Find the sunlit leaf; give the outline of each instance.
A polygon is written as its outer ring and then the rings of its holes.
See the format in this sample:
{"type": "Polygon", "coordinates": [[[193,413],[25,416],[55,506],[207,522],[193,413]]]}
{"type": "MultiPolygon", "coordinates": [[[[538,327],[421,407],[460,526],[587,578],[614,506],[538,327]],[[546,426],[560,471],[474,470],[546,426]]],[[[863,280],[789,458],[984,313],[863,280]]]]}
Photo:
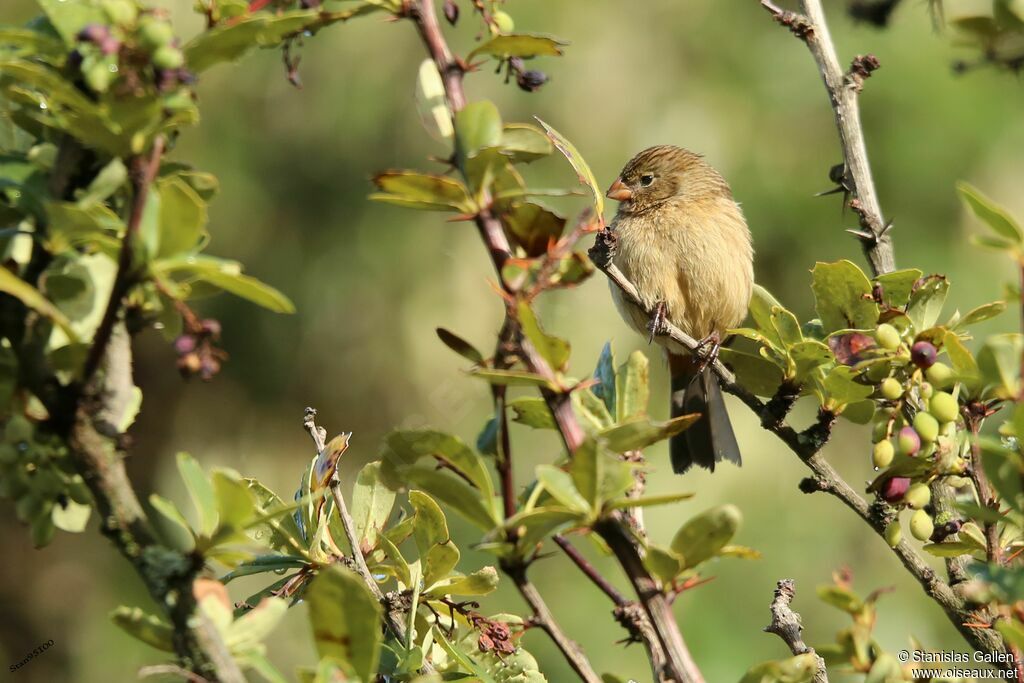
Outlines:
{"type": "Polygon", "coordinates": [[[965,182],[957,182],[957,189],[961,197],[977,217],[985,223],[998,235],[1018,245],[1024,242],[1024,231],[1005,209],[996,204],[971,185],[965,182]]]}
{"type": "Polygon", "coordinates": [[[871,298],[872,286],[866,275],[852,262],[843,260],[832,263],[817,263],[812,271],[812,289],[814,293],[817,312],[827,333],[842,329],[860,329],[873,328],[878,320],[878,308],[871,298]]]}
{"type": "Polygon", "coordinates": [[[737,532],[742,519],[739,509],[732,505],[722,505],[703,512],[687,521],[676,533],[671,542],[671,550],[683,557],[685,567],[692,568],[718,554],[731,540],[737,532]]]}
{"type": "Polygon", "coordinates": [[[447,211],[455,211],[467,214],[475,213],[475,207],[467,189],[461,182],[448,176],[396,170],[383,172],[374,176],[373,181],[380,191],[370,195],[370,199],[412,208],[447,211]]]}
{"type": "Polygon", "coordinates": [[[501,59],[513,57],[529,58],[539,56],[562,56],[562,50],[568,43],[549,36],[534,34],[506,34],[494,37],[474,49],[467,57],[467,61],[471,61],[475,57],[482,54],[488,54],[501,59]]]}
{"type": "Polygon", "coordinates": [[[320,657],[332,656],[351,665],[356,674],[364,681],[373,680],[379,659],[382,636],[380,625],[382,618],[382,608],[358,574],[338,564],[331,564],[320,571],[310,584],[305,593],[305,599],[309,606],[310,619],[317,651],[320,657]]]}
{"type": "Polygon", "coordinates": [[[589,187],[594,197],[595,214],[599,219],[603,216],[604,204],[604,195],[597,183],[596,178],[588,165],[574,145],[561,134],[538,117],[537,120],[545,130],[555,147],[566,157],[577,173],[580,183],[589,187]]]}

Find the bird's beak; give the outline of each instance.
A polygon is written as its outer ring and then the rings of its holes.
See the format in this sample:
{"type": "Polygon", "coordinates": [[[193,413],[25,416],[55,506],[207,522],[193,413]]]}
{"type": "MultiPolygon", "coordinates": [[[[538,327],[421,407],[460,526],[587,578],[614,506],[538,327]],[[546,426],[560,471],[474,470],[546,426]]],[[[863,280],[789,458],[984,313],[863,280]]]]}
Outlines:
{"type": "Polygon", "coordinates": [[[632,192],[622,181],[619,177],[611,186],[606,193],[607,197],[613,200],[621,202],[631,199],[632,195],[632,192]]]}

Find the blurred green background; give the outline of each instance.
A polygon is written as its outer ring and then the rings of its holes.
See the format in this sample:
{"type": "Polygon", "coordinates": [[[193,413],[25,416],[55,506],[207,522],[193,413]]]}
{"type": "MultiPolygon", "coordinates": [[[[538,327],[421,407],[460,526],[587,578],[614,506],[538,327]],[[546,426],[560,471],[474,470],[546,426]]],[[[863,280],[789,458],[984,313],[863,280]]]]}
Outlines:
{"type": "MultiPolygon", "coordinates": [[[[181,500],[185,494],[173,468],[173,453],[187,449],[205,464],[235,467],[289,497],[312,453],[300,421],[304,406],[315,406],[330,431],[354,431],[346,472],[375,457],[382,436],[392,428],[434,425],[472,441],[491,410],[487,386],[462,374],[466,364],[437,340],[433,329],[444,326],[489,349],[502,315],[488,260],[471,225],[366,201],[372,172],[389,167],[442,168],[425,158],[447,152],[423,132],[413,101],[414,78],[424,52],[411,25],[370,17],[326,30],[301,49],[303,91],[288,85],[278,52],[263,52],[206,74],[198,86],[204,121],[184,135],[172,155],[218,175],[223,193],[212,203],[213,254],[240,258],[250,272],[283,289],[299,307],[295,316],[275,316],[228,297],[202,302],[201,313],[222,319],[231,360],[213,384],[183,383],[175,372],[173,350],[154,333],[138,340],[137,378],[146,395],[128,466],[144,497],[154,490],[181,500]]],[[[828,99],[805,47],[769,19],[756,1],[673,0],[560,2],[517,0],[506,5],[521,30],[550,32],[572,42],[564,57],[536,63],[553,78],[540,92],[528,95],[485,70],[467,79],[469,97],[496,99],[507,122],[541,116],[576,142],[603,184],[609,184],[625,160],[647,145],[672,142],[701,152],[728,178],[755,234],[757,279],[804,319],[810,316],[809,270],[816,260],[862,259],[837,197],[813,198],[840,157],[828,99]]],[[[736,402],[732,410],[746,465],[673,477],[664,444],[649,450],[651,491],[694,490],[693,500],[647,513],[650,534],[665,542],[687,516],[723,501],[738,503],[746,518],[738,540],[765,553],[760,561],[721,561],[711,567],[715,580],[676,601],[683,632],[708,681],[735,681],[752,663],[786,654],[781,640],[761,632],[776,579],[794,577],[809,643],[829,642],[847,618],[814,598],[814,588],[842,566],[850,567],[861,593],[887,586],[877,633],[886,649],[905,648],[913,635],[929,647],[967,649],[950,625],[875,536],[832,498],[797,492],[804,468],[736,402]]],[[[888,31],[852,24],[839,1],[826,3],[842,60],[870,50],[883,63],[861,96],[868,144],[884,212],[894,220],[897,262],[952,277],[954,304],[963,310],[999,297],[1013,274],[1001,259],[968,246],[972,226],[954,195],[954,181],[967,178],[1020,216],[1024,213],[1020,80],[990,69],[955,77],[949,66],[959,56],[947,36],[934,32],[923,2],[902,2],[888,31]]],[[[120,603],[148,605],[144,587],[91,523],[87,535],[62,534],[44,551],[34,551],[6,501],[0,512],[0,654],[10,665],[50,638],[56,646],[14,674],[19,681],[131,681],[138,667],[161,658],[112,626],[106,614],[120,603]]],[[[536,564],[532,575],[570,635],[581,643],[598,669],[648,682],[650,675],[641,646],[623,647],[606,600],[558,554],[536,564]]],[[[605,340],[611,339],[619,359],[640,347],[652,358],[655,416],[667,414],[667,374],[658,352],[625,328],[612,308],[603,276],[579,288],[549,296],[541,308],[548,329],[572,340],[574,373],[588,375],[605,340]]],[[[315,659],[304,608],[299,606],[270,639],[271,659],[286,673],[315,659]]],[[[826,456],[857,484],[871,477],[866,430],[841,423],[826,456]]],[[[533,466],[557,455],[557,440],[515,427],[517,479],[525,485],[533,466]]],[[[573,680],[568,668],[541,633],[524,637],[553,682],[573,680]]],[[[572,183],[569,167],[556,155],[528,169],[534,186],[572,183]]],[[[525,610],[513,587],[506,585],[482,605],[485,613],[525,610]]],[[[467,53],[479,28],[464,0],[462,25],[450,34],[454,48],[467,53]]],[[[185,36],[200,28],[187,0],[163,2],[185,36]]],[[[18,24],[35,13],[28,0],[4,0],[0,21],[18,24]]],[[[585,548],[620,585],[613,563],[585,548]]],[[[486,556],[467,552],[464,567],[489,561],[486,556]]],[[[1010,314],[980,331],[1016,325],[1010,314]]],[[[456,530],[468,546],[474,532],[456,522],[456,530]]]]}

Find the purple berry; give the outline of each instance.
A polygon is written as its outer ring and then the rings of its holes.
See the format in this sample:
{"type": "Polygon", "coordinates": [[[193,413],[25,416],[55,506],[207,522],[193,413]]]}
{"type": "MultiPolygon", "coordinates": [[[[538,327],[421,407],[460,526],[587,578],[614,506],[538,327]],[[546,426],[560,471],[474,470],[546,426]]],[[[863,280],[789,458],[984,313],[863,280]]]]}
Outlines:
{"type": "Polygon", "coordinates": [[[80,30],[76,37],[78,41],[90,42],[99,45],[110,37],[109,27],[99,24],[89,24],[80,30]]]}
{"type": "Polygon", "coordinates": [[[174,342],[174,347],[179,356],[184,356],[191,353],[195,350],[197,345],[195,337],[187,334],[183,334],[176,338],[174,342]]]}
{"type": "Polygon", "coordinates": [[[443,11],[446,19],[453,27],[457,23],[460,11],[458,5],[452,0],[445,0],[443,11]]]}
{"type": "Polygon", "coordinates": [[[108,36],[98,43],[102,54],[109,56],[118,53],[121,47],[121,42],[112,36],[108,36]]]}
{"type": "Polygon", "coordinates": [[[897,436],[897,444],[899,451],[902,455],[913,457],[917,454],[921,446],[921,440],[919,435],[913,427],[905,426],[900,431],[897,436]]]}
{"type": "Polygon", "coordinates": [[[203,319],[201,322],[202,330],[208,335],[214,338],[219,338],[222,330],[220,322],[215,319],[203,319]]]}
{"type": "Polygon", "coordinates": [[[543,72],[536,70],[528,70],[517,75],[517,83],[520,88],[525,91],[531,92],[535,91],[545,84],[548,80],[548,76],[543,72]]]}
{"type": "Polygon", "coordinates": [[[936,361],[937,355],[937,351],[934,345],[927,341],[918,341],[913,346],[911,350],[911,358],[914,364],[920,368],[925,370],[932,366],[936,361]]]}
{"type": "Polygon", "coordinates": [[[910,479],[906,477],[894,477],[885,481],[880,492],[882,498],[891,503],[896,503],[901,501],[909,488],[910,484],[910,479]]]}

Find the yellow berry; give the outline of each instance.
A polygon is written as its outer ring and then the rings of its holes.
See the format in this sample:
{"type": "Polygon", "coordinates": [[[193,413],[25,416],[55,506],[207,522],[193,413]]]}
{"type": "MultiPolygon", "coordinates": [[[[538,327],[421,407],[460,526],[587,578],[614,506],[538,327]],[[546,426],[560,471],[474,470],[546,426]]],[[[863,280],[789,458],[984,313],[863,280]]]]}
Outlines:
{"type": "Polygon", "coordinates": [[[945,423],[955,421],[959,414],[959,406],[956,400],[951,394],[944,392],[938,392],[930,399],[929,406],[929,411],[935,418],[938,422],[945,423]]]}
{"type": "Polygon", "coordinates": [[[908,506],[916,510],[919,510],[927,506],[931,498],[930,488],[925,483],[914,483],[908,490],[904,497],[904,500],[908,506]]]}
{"type": "Polygon", "coordinates": [[[894,458],[895,450],[893,443],[889,440],[883,440],[874,445],[873,452],[873,462],[875,467],[883,469],[889,466],[892,462],[894,458]]]}
{"type": "Polygon", "coordinates": [[[891,547],[896,547],[902,541],[902,531],[898,519],[895,519],[887,525],[884,531],[884,535],[887,542],[891,547]]]}
{"type": "Polygon", "coordinates": [[[889,377],[882,381],[880,388],[882,396],[889,400],[897,400],[903,393],[903,386],[899,381],[891,377],[889,377]]]}
{"type": "Polygon", "coordinates": [[[937,420],[930,413],[924,412],[920,412],[915,417],[913,424],[915,430],[924,442],[933,442],[938,437],[939,431],[939,425],[937,420]]]}
{"type": "Polygon", "coordinates": [[[891,325],[884,323],[876,327],[875,335],[876,339],[880,346],[890,351],[895,350],[900,346],[901,340],[899,332],[891,325]]]}
{"type": "Polygon", "coordinates": [[[924,541],[929,540],[934,530],[934,523],[930,515],[923,508],[915,511],[910,520],[910,529],[911,533],[917,540],[924,541]]]}

